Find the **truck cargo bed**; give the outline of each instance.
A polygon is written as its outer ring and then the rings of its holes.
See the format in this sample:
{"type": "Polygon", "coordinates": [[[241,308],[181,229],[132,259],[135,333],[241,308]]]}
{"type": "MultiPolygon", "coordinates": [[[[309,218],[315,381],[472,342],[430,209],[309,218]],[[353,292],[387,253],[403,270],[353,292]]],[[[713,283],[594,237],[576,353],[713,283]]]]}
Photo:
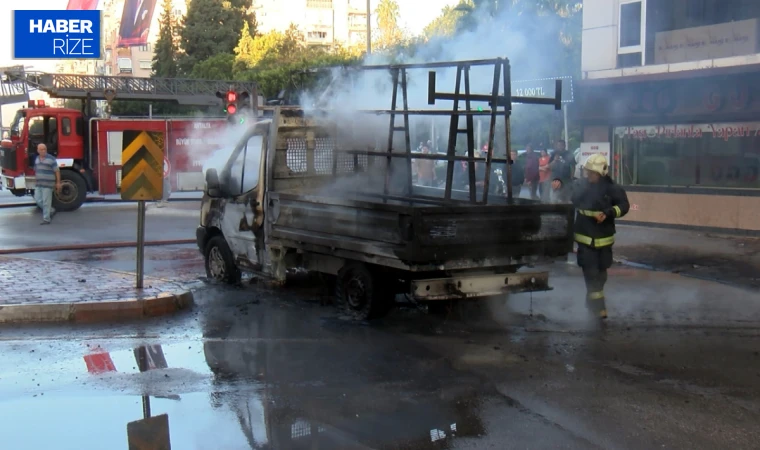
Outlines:
{"type": "Polygon", "coordinates": [[[552,258],[564,256],[571,252],[573,247],[572,233],[573,209],[571,205],[550,205],[521,200],[516,204],[490,205],[456,204],[452,205],[431,205],[427,199],[385,200],[369,195],[359,194],[348,197],[331,197],[284,191],[269,193],[269,221],[271,228],[270,238],[286,240],[311,249],[317,246],[332,252],[342,250],[380,257],[395,258],[407,264],[432,264],[461,259],[481,260],[490,258],[538,256],[552,258]]]}

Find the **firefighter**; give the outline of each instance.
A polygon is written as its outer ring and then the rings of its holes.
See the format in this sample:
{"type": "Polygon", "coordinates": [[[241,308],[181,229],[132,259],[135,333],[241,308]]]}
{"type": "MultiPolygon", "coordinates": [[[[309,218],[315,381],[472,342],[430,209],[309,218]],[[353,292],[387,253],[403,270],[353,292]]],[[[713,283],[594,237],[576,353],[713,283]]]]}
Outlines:
{"type": "Polygon", "coordinates": [[[601,319],[607,319],[604,289],[607,279],[607,269],[612,266],[613,258],[612,247],[614,243],[615,227],[615,219],[625,216],[629,210],[629,202],[625,190],[615,183],[608,174],[608,161],[602,154],[596,154],[589,157],[583,167],[587,178],[576,181],[572,191],[572,201],[576,209],[575,232],[575,240],[578,244],[577,261],[583,272],[587,291],[586,302],[587,308],[601,319]]]}

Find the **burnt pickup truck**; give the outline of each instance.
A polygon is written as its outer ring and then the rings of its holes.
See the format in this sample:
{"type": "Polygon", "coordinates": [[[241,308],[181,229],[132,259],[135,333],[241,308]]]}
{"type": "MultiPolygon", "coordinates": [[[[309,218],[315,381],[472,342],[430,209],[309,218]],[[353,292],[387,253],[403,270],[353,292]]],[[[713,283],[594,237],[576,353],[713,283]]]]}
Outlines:
{"type": "Polygon", "coordinates": [[[282,282],[290,269],[302,269],[334,276],[337,304],[348,314],[361,320],[379,316],[388,310],[397,294],[403,293],[419,302],[475,298],[514,292],[549,290],[548,272],[517,272],[523,266],[566,259],[573,247],[572,230],[574,211],[571,205],[539,203],[502,196],[487,198],[487,185],[484,193],[451,190],[451,175],[447,181],[448,189],[417,186],[411,182],[412,159],[439,159],[486,164],[497,161],[469,156],[412,154],[410,150],[385,152],[366,149],[372,145],[359,145],[355,129],[350,136],[340,131],[333,120],[298,109],[277,107],[270,118],[261,119],[247,130],[221,170],[207,169],[197,240],[209,278],[236,284],[244,271],[282,282]],[[485,197],[484,201],[471,201],[476,195],[485,197]]]}

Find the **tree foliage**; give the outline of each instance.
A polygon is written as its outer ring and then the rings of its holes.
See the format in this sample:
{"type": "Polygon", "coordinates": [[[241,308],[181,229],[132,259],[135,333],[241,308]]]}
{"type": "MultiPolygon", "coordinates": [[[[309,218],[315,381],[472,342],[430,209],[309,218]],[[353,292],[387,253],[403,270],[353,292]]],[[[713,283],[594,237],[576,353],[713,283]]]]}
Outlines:
{"type": "Polygon", "coordinates": [[[190,78],[210,80],[233,80],[233,66],[235,59],[235,55],[228,53],[222,53],[213,56],[194,65],[190,78]]]}
{"type": "Polygon", "coordinates": [[[375,12],[377,20],[377,37],[373,41],[375,47],[381,50],[391,49],[403,44],[404,38],[404,31],[399,27],[400,10],[397,0],[381,0],[375,12]]]}
{"type": "Polygon", "coordinates": [[[187,74],[191,73],[195,64],[222,53],[232,53],[241,37],[241,31],[245,22],[251,23],[252,18],[248,12],[251,6],[251,0],[190,0],[187,12],[180,34],[182,48],[185,54],[180,62],[180,68],[182,72],[187,74]]]}
{"type": "Polygon", "coordinates": [[[358,53],[341,47],[329,48],[322,46],[311,46],[307,45],[303,34],[295,25],[291,25],[285,32],[272,31],[254,38],[247,37],[244,31],[236,49],[233,75],[235,79],[256,82],[262,95],[269,97],[275,96],[282,90],[300,91],[311,87],[315,80],[314,73],[308,69],[319,67],[352,64],[358,62],[358,53]]]}
{"type": "Polygon", "coordinates": [[[445,6],[441,12],[441,14],[423,29],[423,36],[428,40],[435,37],[446,37],[453,36],[457,31],[460,21],[465,15],[474,5],[472,0],[461,0],[459,4],[453,7],[449,6],[445,6]]]}
{"type": "Polygon", "coordinates": [[[177,37],[178,27],[172,13],[173,11],[172,0],[163,0],[162,7],[162,13],[160,17],[160,24],[159,35],[155,47],[155,51],[152,63],[153,76],[168,78],[172,78],[177,76],[179,72],[177,61],[179,54],[179,50],[177,44],[177,37]]]}

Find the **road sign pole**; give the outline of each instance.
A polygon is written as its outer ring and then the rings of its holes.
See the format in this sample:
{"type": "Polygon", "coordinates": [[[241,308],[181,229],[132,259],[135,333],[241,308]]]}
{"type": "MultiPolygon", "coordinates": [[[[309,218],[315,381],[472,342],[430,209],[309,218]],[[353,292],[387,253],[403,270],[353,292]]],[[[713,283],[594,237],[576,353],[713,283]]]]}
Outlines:
{"type": "Polygon", "coordinates": [[[145,231],[145,217],[146,205],[145,201],[138,201],[138,211],[137,234],[137,260],[136,275],[137,273],[136,285],[137,289],[143,289],[144,265],[144,253],[145,231]]]}
{"type": "Polygon", "coordinates": [[[566,103],[563,108],[564,124],[564,137],[566,148],[569,149],[569,145],[568,126],[568,114],[567,110],[568,106],[566,103]]]}

